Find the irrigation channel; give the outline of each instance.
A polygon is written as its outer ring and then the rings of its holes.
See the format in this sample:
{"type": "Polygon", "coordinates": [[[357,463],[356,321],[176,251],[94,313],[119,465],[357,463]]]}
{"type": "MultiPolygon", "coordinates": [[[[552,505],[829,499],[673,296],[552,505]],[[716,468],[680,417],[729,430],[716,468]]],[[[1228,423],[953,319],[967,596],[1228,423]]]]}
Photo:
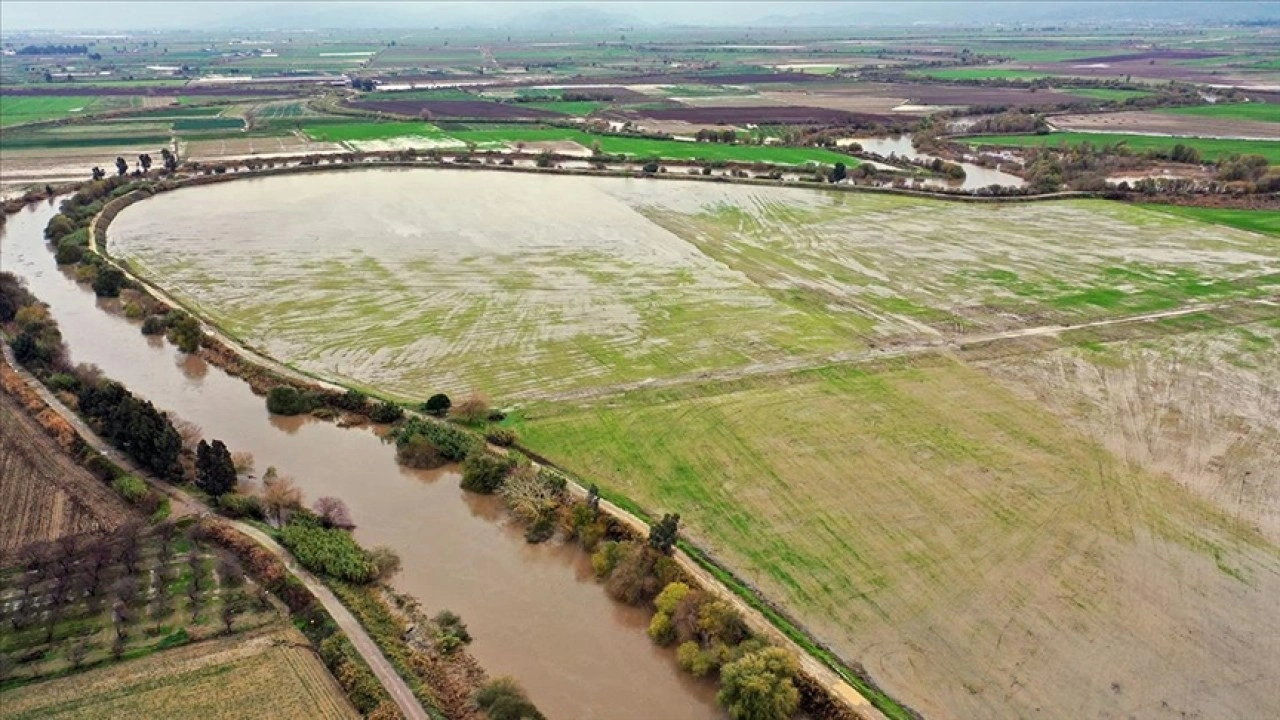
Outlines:
{"type": "Polygon", "coordinates": [[[0,233],[0,268],[20,276],[57,319],[74,362],[93,364],[160,408],[199,425],[206,437],[221,439],[234,451],[252,451],[259,472],[270,466],[295,478],[309,501],[330,494],[348,503],[362,544],[390,546],[403,558],[403,571],[392,581],[396,589],[417,598],[428,613],[447,608],[460,612],[476,639],[471,651],[492,675],[516,676],[546,715],[563,720],[585,718],[690,720],[725,717],[714,703],[714,685],[680,673],[672,652],[652,645],[645,632],[649,613],[612,602],[594,581],[587,555],[572,546],[526,544],[519,528],[507,524],[497,498],[470,495],[459,488],[457,470],[415,471],[397,466],[393,452],[371,428],[345,428],[311,418],[273,418],[247,384],[198,358],[184,355],[161,339],[141,335],[138,325],[113,312],[56,266],[42,231],[58,208],[52,201],[12,215],[0,233]]]}

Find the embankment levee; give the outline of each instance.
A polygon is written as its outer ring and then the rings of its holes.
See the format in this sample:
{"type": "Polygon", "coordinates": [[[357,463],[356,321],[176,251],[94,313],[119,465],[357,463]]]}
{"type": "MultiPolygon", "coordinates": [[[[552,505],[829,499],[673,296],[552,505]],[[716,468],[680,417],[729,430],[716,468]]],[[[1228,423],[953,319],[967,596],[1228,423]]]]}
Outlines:
{"type": "MultiPolygon", "coordinates": [[[[819,640],[797,620],[707,552],[684,540],[673,556],[683,571],[704,590],[733,604],[756,633],[792,651],[800,660],[802,690],[811,696],[810,703],[830,708],[829,717],[855,717],[864,720],[883,720],[887,717],[877,707],[889,704],[902,715],[903,708],[881,691],[860,665],[840,657],[832,648],[819,640]]],[[[109,201],[89,225],[90,250],[126,274],[160,302],[185,309],[204,323],[208,341],[200,353],[206,360],[250,384],[261,395],[274,385],[288,384],[298,388],[345,392],[347,387],[296,370],[248,346],[209,321],[194,308],[173,297],[148,278],[141,277],[106,253],[107,232],[112,221],[122,210],[159,192],[243,178],[328,170],[331,166],[301,166],[222,175],[200,176],[166,184],[152,192],[136,190],[109,201]]],[[[648,513],[625,498],[605,496],[600,509],[643,538],[649,531],[648,513]]],[[[557,463],[531,450],[518,447],[518,451],[564,476],[572,493],[583,498],[590,482],[564,471],[557,463]]],[[[421,163],[379,163],[377,167],[396,166],[423,167],[421,163]]],[[[333,168],[371,167],[365,164],[343,164],[333,168]]],[[[515,171],[547,172],[543,169],[529,170],[516,167],[515,171]]],[[[600,174],[569,172],[564,174],[600,174]]]]}

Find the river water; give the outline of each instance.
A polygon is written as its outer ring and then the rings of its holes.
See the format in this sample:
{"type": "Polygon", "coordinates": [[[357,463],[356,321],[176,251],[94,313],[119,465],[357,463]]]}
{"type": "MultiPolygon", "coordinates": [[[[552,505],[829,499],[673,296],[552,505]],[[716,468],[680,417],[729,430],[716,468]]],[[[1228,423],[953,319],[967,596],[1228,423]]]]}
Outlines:
{"type": "Polygon", "coordinates": [[[246,384],[197,358],[182,355],[166,342],[140,334],[137,324],[107,311],[89,289],[76,284],[58,269],[43,238],[43,228],[57,209],[52,203],[15,213],[0,232],[0,268],[24,278],[30,290],[48,305],[59,324],[74,361],[93,364],[160,408],[201,426],[205,437],[221,439],[234,451],[252,451],[259,473],[269,466],[295,478],[309,502],[328,494],[345,500],[357,525],[356,536],[364,545],[388,545],[402,557],[403,571],[392,581],[395,588],[418,599],[428,614],[448,607],[463,616],[476,640],[470,650],[493,676],[512,675],[520,681],[540,709],[556,720],[586,718],[690,720],[725,717],[715,706],[713,685],[679,673],[672,652],[653,646],[645,633],[648,612],[614,603],[593,580],[587,554],[558,544],[527,545],[519,528],[507,525],[496,499],[463,493],[454,470],[423,472],[398,467],[392,450],[369,428],[344,428],[314,419],[272,417],[246,384]]]}
{"type": "MultiPolygon", "coordinates": [[[[977,189],[997,185],[1013,187],[1022,187],[1026,182],[1018,176],[966,162],[959,163],[966,172],[965,178],[958,180],[949,180],[938,178],[927,178],[923,184],[932,187],[945,187],[967,189],[977,189]]],[[[907,135],[893,137],[865,138],[852,138],[848,142],[855,142],[861,146],[863,151],[887,157],[893,155],[914,160],[933,160],[935,156],[920,152],[914,148],[911,137],[907,135]]]]}

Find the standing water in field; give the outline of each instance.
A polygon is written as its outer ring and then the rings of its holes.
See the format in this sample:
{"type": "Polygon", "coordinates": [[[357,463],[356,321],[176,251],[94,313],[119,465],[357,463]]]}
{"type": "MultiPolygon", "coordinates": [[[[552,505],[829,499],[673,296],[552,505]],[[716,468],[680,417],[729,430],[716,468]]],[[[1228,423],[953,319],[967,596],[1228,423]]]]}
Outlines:
{"type": "Polygon", "coordinates": [[[691,679],[677,669],[671,652],[653,646],[645,633],[648,612],[612,602],[594,581],[586,555],[573,547],[525,544],[520,529],[506,525],[497,499],[463,493],[455,471],[419,472],[398,467],[392,450],[369,428],[346,429],[310,418],[273,418],[246,384],[197,358],[183,355],[162,340],[141,335],[137,324],[105,311],[89,289],[77,285],[57,268],[42,233],[56,206],[44,205],[14,214],[0,231],[0,268],[19,276],[56,317],[74,362],[93,364],[160,408],[199,425],[205,437],[221,439],[234,451],[252,451],[260,474],[269,465],[296,479],[309,502],[326,495],[341,497],[349,506],[362,544],[391,546],[403,560],[403,571],[392,581],[396,589],[417,598],[428,613],[447,608],[460,613],[476,638],[470,650],[492,676],[514,675],[547,717],[567,720],[597,718],[695,720],[724,717],[715,705],[713,685],[691,679]]]}

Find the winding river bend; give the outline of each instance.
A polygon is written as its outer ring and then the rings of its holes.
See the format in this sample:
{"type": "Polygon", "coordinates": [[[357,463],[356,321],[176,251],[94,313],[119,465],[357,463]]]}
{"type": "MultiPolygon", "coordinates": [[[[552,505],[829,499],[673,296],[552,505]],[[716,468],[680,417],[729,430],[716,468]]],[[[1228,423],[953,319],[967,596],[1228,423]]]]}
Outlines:
{"type": "Polygon", "coordinates": [[[57,206],[52,203],[28,208],[10,217],[0,234],[0,269],[17,274],[50,309],[60,326],[74,362],[92,363],[159,407],[201,426],[206,437],[224,440],[232,450],[253,452],[259,472],[271,465],[296,479],[309,501],[327,495],[342,497],[350,507],[361,543],[390,545],[403,559],[403,571],[393,580],[396,589],[417,598],[428,613],[448,607],[462,614],[476,639],[471,650],[491,674],[516,676],[547,716],[561,720],[585,718],[689,720],[724,717],[714,704],[714,687],[679,673],[671,653],[653,646],[646,635],[647,612],[613,603],[594,582],[585,553],[555,544],[526,545],[519,530],[504,523],[497,500],[463,493],[455,471],[419,472],[398,467],[393,454],[370,428],[345,428],[308,418],[273,418],[245,383],[198,359],[182,355],[162,340],[141,335],[136,323],[105,311],[102,301],[58,270],[42,232],[57,206]]]}

